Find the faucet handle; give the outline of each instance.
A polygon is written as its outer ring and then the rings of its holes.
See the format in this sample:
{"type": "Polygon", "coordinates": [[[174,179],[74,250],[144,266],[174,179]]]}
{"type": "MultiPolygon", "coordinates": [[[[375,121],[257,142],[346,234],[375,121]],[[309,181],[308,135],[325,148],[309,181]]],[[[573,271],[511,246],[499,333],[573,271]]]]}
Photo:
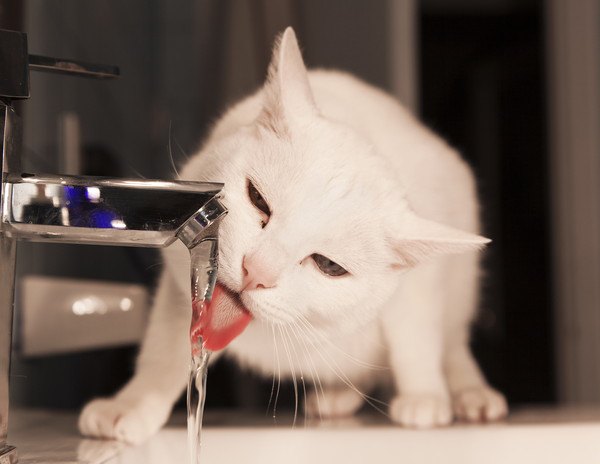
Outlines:
{"type": "Polygon", "coordinates": [[[118,66],[94,64],[67,59],[54,58],[36,55],[29,55],[27,45],[27,34],[20,32],[0,29],[0,99],[9,101],[15,99],[24,99],[29,98],[29,70],[44,71],[91,78],[106,79],[119,77],[120,73],[118,66]]]}
{"type": "Polygon", "coordinates": [[[110,65],[94,64],[79,61],[48,57],[30,54],[28,57],[29,67],[30,70],[43,71],[83,77],[102,79],[108,79],[120,77],[120,72],[119,67],[110,65]]]}

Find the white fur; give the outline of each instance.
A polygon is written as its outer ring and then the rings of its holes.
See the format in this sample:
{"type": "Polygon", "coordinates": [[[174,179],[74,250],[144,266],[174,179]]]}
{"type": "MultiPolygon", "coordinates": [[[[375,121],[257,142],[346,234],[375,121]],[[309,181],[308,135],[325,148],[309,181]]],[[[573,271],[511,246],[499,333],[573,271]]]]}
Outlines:
{"type": "MultiPolygon", "coordinates": [[[[261,275],[253,276],[275,284],[243,291],[240,298],[256,319],[225,351],[240,363],[265,375],[294,378],[312,388],[305,406],[308,414],[327,417],[353,413],[362,403],[362,395],[380,381],[393,380],[396,393],[388,408],[392,420],[409,427],[428,427],[448,424],[455,415],[467,420],[497,419],[507,414],[504,398],[487,385],[468,348],[469,328],[477,304],[478,250],[488,241],[478,236],[478,206],[472,172],[455,151],[426,128],[390,96],[341,71],[305,70],[293,30],[287,29],[277,47],[264,89],[234,105],[217,123],[201,150],[183,169],[182,179],[225,182],[224,201],[229,211],[220,228],[219,279],[231,289],[241,292],[243,278],[242,259],[250,260],[261,275]],[[264,230],[260,225],[265,218],[248,200],[246,179],[251,179],[273,211],[264,230]],[[319,253],[342,265],[351,275],[335,278],[321,274],[310,255],[319,253]]],[[[180,244],[165,250],[166,267],[156,297],[152,316],[133,379],[112,399],[92,401],[81,414],[80,427],[83,434],[140,442],[162,426],[185,384],[189,354],[187,330],[190,316],[188,251],[180,244]]]]}

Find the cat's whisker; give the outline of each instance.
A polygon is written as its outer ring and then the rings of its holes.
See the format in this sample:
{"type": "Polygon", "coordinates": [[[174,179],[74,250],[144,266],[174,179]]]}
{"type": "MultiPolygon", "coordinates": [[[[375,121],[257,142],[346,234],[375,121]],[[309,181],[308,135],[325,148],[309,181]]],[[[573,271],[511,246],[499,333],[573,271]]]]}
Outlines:
{"type": "Polygon", "coordinates": [[[273,323],[276,325],[288,324],[294,320],[295,316],[281,307],[275,305],[268,301],[262,301],[260,305],[267,307],[273,311],[271,312],[275,315],[285,314],[285,318],[278,318],[273,320],[273,323]]]}
{"type": "MultiPolygon", "coordinates": [[[[276,371],[277,370],[273,369],[273,373],[272,384],[270,395],[265,415],[269,414],[270,408],[274,397],[276,381],[276,371]]],[[[277,365],[276,364],[275,357],[276,359],[276,343],[274,331],[272,331],[273,341],[273,366],[277,365]]],[[[263,325],[265,324],[263,320],[263,325]]],[[[274,405],[274,409],[275,411],[275,407],[274,405]]]]}
{"type": "Polygon", "coordinates": [[[169,157],[171,164],[172,167],[176,175],[176,178],[179,179],[180,177],[179,173],[176,167],[172,153],[171,138],[172,123],[170,120],[169,124],[168,141],[168,147],[169,157]]]}
{"type": "Polygon", "coordinates": [[[373,370],[389,370],[389,367],[375,364],[371,363],[361,360],[346,352],[328,338],[322,334],[317,331],[310,322],[305,316],[301,314],[297,314],[298,319],[301,319],[305,324],[309,326],[312,330],[313,335],[319,339],[319,341],[326,343],[331,347],[347,358],[356,365],[367,368],[373,370]]]}
{"type": "MultiPolygon", "coordinates": [[[[306,404],[306,386],[304,377],[304,373],[302,367],[303,364],[298,353],[296,349],[296,345],[293,341],[290,332],[294,335],[297,340],[298,337],[294,330],[294,326],[285,326],[285,330],[287,334],[292,349],[298,363],[298,368],[300,372],[300,381],[302,385],[304,405],[306,404]]],[[[304,425],[306,428],[307,424],[306,414],[304,416],[304,425]]]]}
{"type": "Polygon", "coordinates": [[[173,136],[173,140],[180,152],[188,161],[190,159],[190,157],[184,150],[178,142],[176,138],[174,137],[173,136]]]}
{"type": "Polygon", "coordinates": [[[273,408],[273,417],[276,421],[277,404],[280,392],[281,382],[281,367],[279,351],[277,339],[275,331],[275,327],[272,323],[271,326],[273,337],[276,355],[277,365],[277,389],[275,394],[275,398],[273,408]]]}
{"type": "MultiPolygon", "coordinates": [[[[343,371],[339,366],[336,361],[329,356],[327,358],[323,355],[328,352],[325,350],[319,350],[312,346],[322,359],[329,367],[336,376],[349,388],[359,395],[366,403],[385,416],[389,418],[389,414],[378,406],[377,404],[384,406],[388,406],[387,403],[370,396],[364,393],[357,388],[343,372],[343,371]]],[[[309,343],[313,344],[309,337],[309,343]]]]}
{"type": "MultiPolygon", "coordinates": [[[[375,370],[388,370],[388,368],[383,366],[374,365],[358,359],[347,353],[335,344],[318,332],[312,325],[309,320],[300,314],[296,314],[296,321],[301,323],[306,329],[301,331],[306,335],[313,335],[313,337],[307,337],[314,351],[317,351],[320,357],[336,376],[349,388],[357,393],[365,402],[378,411],[388,417],[387,413],[376,405],[378,404],[387,407],[387,403],[366,394],[359,390],[349,379],[343,372],[343,370],[328,353],[326,359],[323,353],[327,353],[327,350],[320,350],[313,339],[316,338],[320,341],[326,343],[354,363],[363,367],[375,370]]],[[[297,387],[295,371],[291,371],[294,383],[296,399],[295,417],[297,413],[297,387]]],[[[279,311],[281,309],[266,301],[265,304],[275,311],[279,311]]],[[[324,398],[325,393],[321,383],[321,391],[324,398]]],[[[281,324],[277,324],[280,331],[282,326],[281,324]]],[[[303,329],[299,324],[297,329],[303,329]]],[[[287,344],[284,346],[287,351],[287,344]]]]}
{"type": "Polygon", "coordinates": [[[294,363],[293,352],[293,344],[290,336],[288,332],[288,326],[283,326],[285,332],[284,336],[287,341],[287,345],[289,350],[290,356],[290,368],[291,366],[294,382],[295,404],[293,427],[296,424],[300,405],[300,398],[299,385],[298,378],[303,381],[301,371],[298,375],[296,368],[296,364],[294,363]]]}
{"type": "MultiPolygon", "coordinates": [[[[304,339],[302,329],[298,325],[297,321],[294,321],[293,324],[297,330],[293,332],[297,339],[301,344],[304,350],[305,356],[309,363],[309,368],[314,389],[317,403],[317,407],[319,415],[319,420],[323,421],[322,420],[320,399],[319,398],[319,390],[324,398],[324,391],[318,371],[316,368],[312,355],[304,339]],[[300,333],[300,336],[297,335],[300,333]]],[[[305,400],[305,420],[307,415],[306,410],[306,397],[305,400]]]]}
{"type": "Polygon", "coordinates": [[[322,385],[321,380],[315,365],[314,360],[304,338],[304,333],[301,327],[299,327],[298,322],[294,321],[292,325],[295,329],[293,333],[300,344],[304,351],[304,358],[308,361],[308,365],[310,372],[311,378],[317,401],[319,412],[320,415],[320,409],[319,390],[324,396],[324,391],[322,385]]]}
{"type": "Polygon", "coordinates": [[[133,168],[130,164],[129,166],[129,169],[140,178],[145,179],[146,179],[146,177],[140,173],[137,169],[133,168]]]}
{"type": "Polygon", "coordinates": [[[291,355],[283,329],[281,325],[278,326],[282,340],[290,368],[292,377],[295,401],[294,415],[292,427],[295,427],[297,418],[298,408],[298,388],[295,370],[291,357],[291,355]]]}
{"type": "MultiPolygon", "coordinates": [[[[334,372],[338,373],[342,373],[344,378],[351,383],[347,376],[343,372],[343,371],[337,362],[328,354],[327,354],[329,361],[333,362],[335,368],[334,372]]],[[[310,322],[306,320],[303,321],[299,318],[299,322],[303,323],[307,334],[312,332],[312,333],[316,332],[316,331],[310,322]]],[[[365,394],[361,394],[361,396],[380,402],[379,400],[372,398],[365,394]]],[[[318,350],[319,354],[328,353],[325,351],[318,350]]],[[[361,393],[356,388],[357,393],[361,393]]],[[[332,367],[330,362],[328,365],[332,367]]],[[[382,402],[381,402],[381,403],[386,404],[382,402]]]]}

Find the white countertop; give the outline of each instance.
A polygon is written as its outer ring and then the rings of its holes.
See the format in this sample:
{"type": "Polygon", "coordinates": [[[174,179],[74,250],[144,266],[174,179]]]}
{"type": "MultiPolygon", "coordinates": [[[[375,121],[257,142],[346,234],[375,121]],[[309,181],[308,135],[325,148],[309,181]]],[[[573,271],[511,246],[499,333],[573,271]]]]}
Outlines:
{"type": "MultiPolygon", "coordinates": [[[[521,463],[600,463],[600,408],[581,408],[525,408],[514,412],[506,422],[479,426],[457,424],[444,429],[421,431],[406,430],[387,423],[384,418],[366,416],[328,423],[305,425],[301,419],[293,429],[285,419],[279,419],[280,425],[274,425],[271,419],[237,412],[211,412],[206,419],[203,435],[203,463],[218,463],[304,464],[327,463],[367,464],[382,463],[521,463]]],[[[11,411],[9,435],[9,443],[18,447],[20,464],[46,463],[141,464],[188,463],[185,425],[182,414],[176,414],[171,424],[142,446],[132,447],[109,441],[83,439],[76,431],[76,414],[31,410],[11,411]]]]}

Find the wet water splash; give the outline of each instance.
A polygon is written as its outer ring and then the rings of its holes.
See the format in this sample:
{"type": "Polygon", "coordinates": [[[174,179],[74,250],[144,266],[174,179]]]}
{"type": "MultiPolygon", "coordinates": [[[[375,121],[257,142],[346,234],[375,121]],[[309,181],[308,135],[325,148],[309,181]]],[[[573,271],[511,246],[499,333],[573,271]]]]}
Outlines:
{"type": "Polygon", "coordinates": [[[216,281],[218,256],[217,238],[211,238],[198,243],[195,247],[190,248],[191,270],[192,316],[190,331],[191,353],[191,362],[187,393],[187,411],[188,445],[191,464],[199,464],[200,460],[202,423],[206,392],[207,369],[211,351],[204,349],[199,322],[202,318],[202,313],[211,301],[216,281]]]}

